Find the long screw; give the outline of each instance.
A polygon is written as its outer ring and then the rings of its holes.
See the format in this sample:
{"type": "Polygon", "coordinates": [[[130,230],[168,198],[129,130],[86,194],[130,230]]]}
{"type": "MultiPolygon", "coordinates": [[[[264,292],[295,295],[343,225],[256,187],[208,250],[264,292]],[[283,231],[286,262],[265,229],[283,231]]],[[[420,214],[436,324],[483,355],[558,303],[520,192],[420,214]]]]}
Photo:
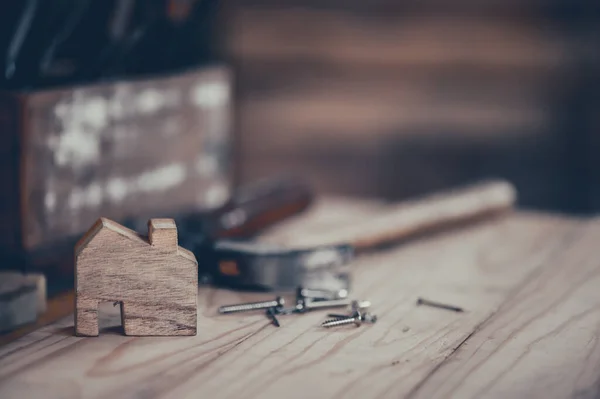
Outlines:
{"type": "Polygon", "coordinates": [[[423,305],[438,308],[444,309],[456,312],[464,312],[463,308],[458,307],[427,300],[422,298],[418,298],[417,303],[417,305],[423,305]]]}
{"type": "Polygon", "coordinates": [[[303,313],[311,310],[332,308],[339,307],[346,307],[352,303],[347,299],[326,300],[322,300],[318,301],[307,298],[302,299],[297,301],[296,308],[296,312],[303,313]]]}
{"type": "Polygon", "coordinates": [[[310,298],[300,297],[296,299],[296,306],[293,308],[282,308],[278,309],[278,314],[304,313],[313,310],[341,307],[351,306],[352,311],[362,310],[371,306],[370,301],[351,301],[348,299],[318,300],[310,298]]]}
{"type": "Polygon", "coordinates": [[[221,306],[218,310],[219,313],[224,314],[241,312],[255,310],[274,308],[278,309],[283,307],[285,303],[284,298],[278,296],[275,300],[249,303],[221,306]]]}
{"type": "Polygon", "coordinates": [[[276,309],[277,313],[283,315],[295,313],[305,313],[311,310],[332,308],[341,307],[345,307],[351,304],[348,299],[324,300],[316,300],[309,298],[300,298],[302,299],[297,299],[295,307],[285,308],[281,307],[281,308],[276,309]]]}

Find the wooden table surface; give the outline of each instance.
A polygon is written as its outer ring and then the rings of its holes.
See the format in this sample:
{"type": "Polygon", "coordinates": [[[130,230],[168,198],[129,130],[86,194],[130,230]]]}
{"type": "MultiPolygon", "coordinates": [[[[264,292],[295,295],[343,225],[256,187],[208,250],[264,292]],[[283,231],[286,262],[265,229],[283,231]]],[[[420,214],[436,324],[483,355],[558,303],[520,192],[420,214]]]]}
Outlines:
{"type": "MultiPolygon", "coordinates": [[[[244,293],[206,287],[199,288],[198,336],[192,337],[146,338],[121,336],[118,309],[107,304],[102,315],[102,330],[100,338],[74,337],[72,316],[65,318],[0,347],[0,398],[75,398],[86,397],[189,398],[207,397],[242,398],[383,398],[494,397],[597,398],[600,392],[600,220],[584,220],[552,215],[520,212],[412,241],[387,250],[359,257],[353,264],[353,297],[370,300],[379,319],[376,324],[325,330],[318,325],[326,318],[323,312],[281,317],[282,328],[274,328],[263,314],[216,315],[219,305],[272,297],[268,294],[244,293]],[[418,296],[464,307],[464,314],[415,305],[418,296]]],[[[380,208],[381,204],[346,201],[325,201],[302,217],[285,224],[265,236],[263,240],[290,243],[308,233],[351,224],[380,208]]]]}

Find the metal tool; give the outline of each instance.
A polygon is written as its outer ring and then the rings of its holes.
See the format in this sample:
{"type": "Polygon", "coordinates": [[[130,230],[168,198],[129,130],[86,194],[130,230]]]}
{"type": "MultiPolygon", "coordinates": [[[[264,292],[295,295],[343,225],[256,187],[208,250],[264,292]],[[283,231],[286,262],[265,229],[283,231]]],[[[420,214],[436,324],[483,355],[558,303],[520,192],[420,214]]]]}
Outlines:
{"type": "MultiPolygon", "coordinates": [[[[314,196],[313,191],[306,181],[290,176],[281,176],[273,178],[265,179],[243,185],[236,189],[227,203],[220,208],[206,212],[190,212],[171,216],[177,222],[180,245],[194,252],[201,253],[225,239],[233,239],[238,240],[251,238],[257,233],[279,222],[302,212],[312,203],[314,196]]],[[[126,220],[122,224],[143,234],[146,229],[147,218],[139,217],[134,219],[126,220]]]]}
{"type": "MultiPolygon", "coordinates": [[[[288,176],[280,176],[246,184],[235,190],[231,198],[223,207],[209,212],[199,213],[189,213],[173,216],[178,227],[179,245],[193,251],[199,261],[199,276],[201,281],[232,287],[258,288],[275,287],[278,282],[269,280],[269,275],[274,273],[282,282],[294,281],[298,271],[289,265],[298,262],[298,268],[304,269],[306,265],[312,263],[318,269],[318,262],[324,260],[329,271],[333,257],[324,259],[325,251],[317,248],[299,253],[287,250],[277,251],[270,247],[230,240],[222,241],[223,238],[247,239],[262,230],[276,223],[298,214],[305,210],[313,202],[313,193],[310,187],[304,180],[288,176]],[[273,271],[269,264],[277,264],[286,263],[290,276],[286,279],[284,271],[273,271]],[[313,260],[308,259],[312,254],[313,260]]],[[[147,220],[141,217],[122,222],[126,226],[145,235],[147,220]]],[[[349,255],[336,249],[333,253],[340,264],[346,263],[349,255]]],[[[341,283],[340,290],[348,285],[341,283]]],[[[320,277],[317,270],[313,276],[320,277]]]]}
{"type": "Polygon", "coordinates": [[[290,291],[299,285],[324,287],[333,292],[350,289],[350,276],[349,263],[353,256],[353,248],[349,245],[318,246],[307,249],[294,249],[259,243],[231,241],[217,241],[213,243],[207,242],[204,250],[194,251],[197,257],[210,273],[213,278],[213,282],[219,285],[249,289],[281,291],[290,291]]]}
{"type": "Polygon", "coordinates": [[[463,308],[458,307],[441,303],[428,300],[422,298],[418,298],[417,300],[417,304],[418,306],[422,305],[432,307],[439,308],[456,312],[464,312],[463,308]]]}
{"type": "Polygon", "coordinates": [[[249,242],[244,243],[228,241],[207,242],[207,249],[195,253],[197,257],[208,264],[218,284],[238,287],[282,291],[293,290],[299,285],[332,292],[348,291],[350,287],[349,261],[356,255],[425,233],[507,211],[513,207],[517,193],[512,185],[504,181],[492,181],[391,206],[369,220],[350,227],[346,226],[336,231],[308,234],[305,241],[301,241],[296,248],[292,248],[249,242]]]}
{"type": "Polygon", "coordinates": [[[218,312],[222,314],[236,313],[241,312],[257,310],[273,308],[277,309],[282,308],[285,304],[285,300],[281,297],[277,297],[275,300],[258,302],[246,303],[241,304],[229,305],[219,307],[218,312]]]}

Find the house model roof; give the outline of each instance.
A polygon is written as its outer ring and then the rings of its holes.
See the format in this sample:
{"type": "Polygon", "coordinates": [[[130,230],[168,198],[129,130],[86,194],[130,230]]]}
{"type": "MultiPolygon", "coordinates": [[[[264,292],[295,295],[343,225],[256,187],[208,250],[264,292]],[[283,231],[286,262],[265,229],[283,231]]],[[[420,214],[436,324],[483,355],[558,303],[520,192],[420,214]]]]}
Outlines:
{"type": "MultiPolygon", "coordinates": [[[[135,231],[128,228],[107,218],[99,218],[96,222],[77,243],[75,247],[75,256],[79,255],[82,250],[86,247],[101,230],[108,229],[130,240],[139,242],[147,245],[151,245],[148,237],[140,234],[135,231]]],[[[157,219],[149,221],[157,228],[177,228],[174,222],[167,219],[157,219]]],[[[192,252],[182,247],[178,246],[178,254],[196,263],[198,262],[192,252]]]]}

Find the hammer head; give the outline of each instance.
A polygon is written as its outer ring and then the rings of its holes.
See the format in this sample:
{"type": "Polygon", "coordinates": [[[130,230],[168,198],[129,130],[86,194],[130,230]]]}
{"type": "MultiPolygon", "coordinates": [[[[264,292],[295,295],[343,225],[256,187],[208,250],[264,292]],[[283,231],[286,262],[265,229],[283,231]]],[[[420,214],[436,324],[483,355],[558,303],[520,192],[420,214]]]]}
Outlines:
{"type": "Polygon", "coordinates": [[[332,292],[349,291],[350,285],[349,263],[353,256],[353,248],[349,245],[341,245],[323,246],[305,249],[293,249],[253,242],[218,241],[209,246],[206,246],[195,254],[201,267],[205,266],[210,269],[215,284],[231,287],[259,290],[278,291],[293,291],[299,286],[309,287],[332,292]]]}

